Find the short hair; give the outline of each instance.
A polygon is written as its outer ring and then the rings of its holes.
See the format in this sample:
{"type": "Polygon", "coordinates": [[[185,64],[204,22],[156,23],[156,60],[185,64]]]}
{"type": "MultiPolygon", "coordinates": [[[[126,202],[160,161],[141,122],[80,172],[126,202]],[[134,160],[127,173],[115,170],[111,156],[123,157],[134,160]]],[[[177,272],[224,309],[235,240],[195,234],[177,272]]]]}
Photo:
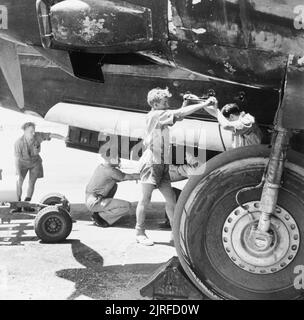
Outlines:
{"type": "Polygon", "coordinates": [[[155,103],[157,103],[163,99],[163,98],[168,97],[168,98],[172,96],[169,91],[168,88],[164,89],[158,87],[149,91],[147,97],[147,101],[150,106],[153,107],[155,103]]]}
{"type": "Polygon", "coordinates": [[[231,104],[226,104],[221,110],[222,113],[224,117],[229,118],[230,115],[238,115],[240,114],[240,110],[237,104],[235,103],[229,103],[231,104]]]}
{"type": "Polygon", "coordinates": [[[32,127],[35,129],[36,127],[35,123],[31,122],[27,122],[23,124],[21,128],[25,131],[27,128],[32,127]]]}

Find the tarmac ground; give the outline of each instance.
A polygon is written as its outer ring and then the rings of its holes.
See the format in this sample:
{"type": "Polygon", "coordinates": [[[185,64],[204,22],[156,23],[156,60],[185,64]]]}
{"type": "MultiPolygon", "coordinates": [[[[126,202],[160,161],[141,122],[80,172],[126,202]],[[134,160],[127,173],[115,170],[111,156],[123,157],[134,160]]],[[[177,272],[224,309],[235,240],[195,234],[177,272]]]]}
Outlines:
{"type": "MultiPolygon", "coordinates": [[[[138,291],[148,280],[156,269],[176,254],[175,248],[170,245],[170,231],[158,229],[158,224],[164,217],[164,201],[157,189],[153,194],[151,206],[147,214],[148,233],[155,242],[154,247],[144,247],[137,244],[134,236],[135,210],[140,191],[140,185],[133,181],[120,183],[116,197],[132,202],[132,211],[130,215],[119,220],[113,227],[104,229],[94,226],[84,205],[84,189],[93,171],[100,161],[100,155],[67,148],[63,141],[43,142],[41,155],[44,162],[45,177],[37,182],[33,203],[37,202],[45,195],[52,192],[59,192],[65,195],[71,203],[72,216],[75,220],[71,234],[65,242],[58,244],[41,244],[34,231],[34,217],[25,213],[14,216],[10,223],[0,224],[0,299],[58,299],[63,300],[86,299],[142,299],[138,291]]],[[[0,108],[0,167],[3,171],[2,184],[6,181],[11,184],[15,177],[13,149],[14,142],[22,133],[20,126],[26,121],[35,120],[38,131],[53,132],[67,134],[67,127],[45,122],[39,119],[26,116],[0,108]]],[[[122,164],[124,170],[132,172],[134,164],[127,161],[122,164]]],[[[182,188],[184,181],[174,185],[182,188]]],[[[25,193],[27,181],[25,181],[24,191],[25,193]]]]}

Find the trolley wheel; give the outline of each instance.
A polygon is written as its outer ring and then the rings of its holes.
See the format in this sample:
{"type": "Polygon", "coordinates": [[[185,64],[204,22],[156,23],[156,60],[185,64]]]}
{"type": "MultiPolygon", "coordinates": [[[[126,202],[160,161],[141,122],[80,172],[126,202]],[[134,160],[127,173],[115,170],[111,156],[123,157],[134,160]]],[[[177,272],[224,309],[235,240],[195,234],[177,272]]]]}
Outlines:
{"type": "Polygon", "coordinates": [[[48,243],[57,243],[62,241],[66,239],[70,234],[72,230],[72,220],[69,214],[65,209],[54,206],[49,206],[39,211],[35,219],[35,230],[36,234],[43,242],[48,243]]]}
{"type": "Polygon", "coordinates": [[[50,206],[54,206],[54,205],[63,203],[64,205],[65,211],[66,209],[69,213],[71,209],[69,201],[65,198],[65,196],[59,193],[50,193],[42,198],[40,201],[41,204],[44,204],[50,206]]]}
{"type": "Polygon", "coordinates": [[[250,230],[256,227],[261,213],[259,201],[262,189],[255,189],[242,193],[239,199],[246,208],[239,207],[235,199],[237,192],[245,187],[255,186],[260,183],[269,158],[270,149],[265,146],[254,146],[226,152],[210,160],[206,165],[206,169],[203,175],[191,178],[183,190],[176,207],[174,225],[174,239],[179,258],[184,269],[191,280],[202,293],[213,299],[259,299],[263,300],[274,299],[303,299],[303,290],[296,286],[296,269],[304,263],[304,159],[302,155],[292,151],[288,153],[278,199],[276,211],[272,217],[270,231],[274,238],[264,249],[264,243],[259,243],[252,241],[250,230]]]}

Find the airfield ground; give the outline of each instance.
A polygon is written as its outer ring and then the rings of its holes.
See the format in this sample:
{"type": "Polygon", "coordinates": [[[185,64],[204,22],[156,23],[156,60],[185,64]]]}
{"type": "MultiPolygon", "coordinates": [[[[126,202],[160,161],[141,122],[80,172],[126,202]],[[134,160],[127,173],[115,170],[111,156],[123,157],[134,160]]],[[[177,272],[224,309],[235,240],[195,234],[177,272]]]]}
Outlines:
{"type": "MultiPolygon", "coordinates": [[[[73,230],[66,242],[59,244],[43,244],[37,238],[33,228],[33,218],[25,214],[21,214],[9,224],[0,224],[0,299],[140,299],[139,290],[146,282],[158,267],[176,254],[175,248],[169,245],[170,231],[158,230],[158,223],[164,216],[164,206],[163,199],[158,190],[154,193],[148,215],[148,233],[156,243],[154,247],[142,247],[135,243],[134,230],[135,219],[134,214],[140,191],[140,185],[135,182],[125,182],[121,183],[118,190],[117,197],[132,202],[132,215],[121,220],[112,228],[102,229],[92,225],[90,217],[83,204],[85,186],[93,171],[100,161],[99,155],[67,148],[62,141],[52,141],[43,143],[41,154],[44,160],[45,178],[38,181],[33,202],[37,201],[45,195],[51,192],[61,192],[71,201],[73,217],[78,221],[73,226],[73,230]]],[[[25,121],[34,120],[37,125],[37,130],[54,132],[63,134],[67,134],[67,127],[49,123],[0,108],[0,167],[3,171],[3,178],[11,182],[14,178],[14,169],[13,146],[14,142],[22,133],[20,127],[25,121]]],[[[130,162],[123,162],[123,167],[130,172],[135,164],[130,162]]],[[[182,187],[185,182],[181,182],[175,186],[182,187]]]]}

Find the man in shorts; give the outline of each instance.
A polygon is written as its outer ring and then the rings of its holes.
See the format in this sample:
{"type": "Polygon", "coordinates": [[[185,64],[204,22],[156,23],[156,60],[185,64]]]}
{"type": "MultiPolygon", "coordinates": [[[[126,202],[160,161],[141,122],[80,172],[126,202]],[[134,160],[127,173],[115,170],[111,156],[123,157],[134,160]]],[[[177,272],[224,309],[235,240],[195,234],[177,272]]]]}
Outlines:
{"type": "MultiPolygon", "coordinates": [[[[15,161],[17,180],[17,192],[18,200],[21,201],[23,182],[28,172],[29,174],[29,182],[28,186],[27,195],[24,201],[30,202],[32,198],[34,192],[36,181],[44,176],[43,170],[42,159],[39,154],[41,150],[41,143],[44,141],[48,141],[54,138],[62,140],[66,140],[66,138],[58,134],[38,132],[36,132],[35,128],[35,124],[32,122],[26,122],[22,127],[24,133],[15,143],[15,161]]],[[[31,212],[35,211],[33,208],[24,206],[23,211],[31,212]]],[[[13,211],[16,212],[21,212],[23,208],[18,208],[13,211]]]]}
{"type": "Polygon", "coordinates": [[[187,116],[209,105],[214,104],[216,99],[212,97],[205,101],[192,105],[187,105],[184,103],[182,107],[176,110],[170,110],[168,99],[172,96],[168,89],[154,88],[148,94],[147,101],[152,110],[148,113],[146,123],[146,131],[144,139],[145,150],[140,160],[140,174],[142,191],[142,195],[138,203],[136,214],[137,223],[136,224],[136,241],[140,244],[147,246],[154,245],[153,241],[148,238],[145,231],[145,211],[151,200],[152,193],[155,188],[158,188],[164,197],[166,202],[166,211],[172,226],[176,198],[174,192],[171,186],[169,171],[170,157],[170,142],[169,127],[174,125],[176,121],[182,120],[187,116]]]}

